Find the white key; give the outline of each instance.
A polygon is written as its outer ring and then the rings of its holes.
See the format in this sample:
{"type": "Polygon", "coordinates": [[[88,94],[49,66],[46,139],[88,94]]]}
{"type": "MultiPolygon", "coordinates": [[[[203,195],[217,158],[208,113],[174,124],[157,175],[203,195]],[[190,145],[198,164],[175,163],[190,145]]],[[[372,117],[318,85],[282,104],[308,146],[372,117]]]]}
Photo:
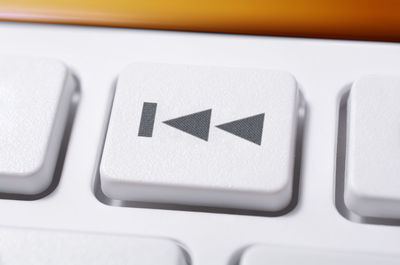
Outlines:
{"type": "Polygon", "coordinates": [[[400,77],[368,76],[355,81],[351,89],[348,104],[348,120],[346,168],[344,197],[346,206],[352,211],[362,216],[389,218],[400,218],[400,77]]]}
{"type": "Polygon", "coordinates": [[[265,245],[256,245],[246,249],[241,258],[239,265],[264,265],[268,264],[279,265],[287,265],[291,264],[302,265],[336,265],[340,264],[375,265],[379,264],[382,265],[396,265],[400,264],[400,256],[383,255],[379,255],[368,253],[361,253],[338,251],[332,251],[317,249],[303,249],[276,247],[265,245]]]}
{"type": "Polygon", "coordinates": [[[243,209],[275,211],[285,208],[291,200],[292,194],[293,172],[298,96],[296,80],[286,72],[233,68],[222,68],[145,64],[135,64],[123,71],[119,77],[100,168],[101,188],[109,198],[134,201],[235,208],[243,209]]]}
{"type": "Polygon", "coordinates": [[[40,230],[20,229],[0,228],[0,264],[13,265],[72,265],[89,265],[93,264],[100,265],[153,265],[157,264],[170,265],[187,265],[184,253],[181,248],[171,241],[164,239],[138,237],[97,234],[66,232],[60,232],[40,230]]]}
{"type": "Polygon", "coordinates": [[[0,64],[0,192],[4,193],[27,194],[37,194],[47,189],[52,181],[61,142],[75,85],[75,81],[65,66],[55,60],[12,57],[0,57],[0,64]]]}

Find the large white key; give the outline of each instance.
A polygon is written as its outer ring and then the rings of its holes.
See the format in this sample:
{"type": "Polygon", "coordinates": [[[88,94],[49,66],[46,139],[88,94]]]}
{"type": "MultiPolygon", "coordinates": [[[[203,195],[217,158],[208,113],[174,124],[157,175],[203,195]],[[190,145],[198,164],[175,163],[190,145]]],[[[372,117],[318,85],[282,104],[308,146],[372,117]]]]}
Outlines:
{"type": "Polygon", "coordinates": [[[13,57],[0,57],[0,64],[0,188],[0,193],[31,194],[37,194],[47,189],[52,181],[61,142],[75,85],[75,82],[68,70],[64,65],[54,60],[13,57]]]}
{"type": "Polygon", "coordinates": [[[264,265],[268,264],[279,265],[287,265],[291,264],[302,265],[336,265],[340,264],[371,265],[396,265],[400,264],[400,256],[381,255],[366,253],[359,253],[339,251],[330,251],[318,249],[302,249],[277,247],[273,247],[266,245],[256,245],[247,249],[243,254],[239,263],[239,265],[264,265]]]}
{"type": "Polygon", "coordinates": [[[115,199],[149,202],[275,211],[285,208],[291,200],[298,101],[298,92],[295,79],[287,72],[246,69],[146,64],[135,64],[123,71],[118,80],[100,168],[101,188],[108,197],[115,199]]]}
{"type": "Polygon", "coordinates": [[[352,211],[362,216],[393,218],[400,218],[400,77],[368,76],[355,81],[351,89],[348,102],[348,117],[347,148],[344,199],[347,207],[352,211]]]}
{"type": "Polygon", "coordinates": [[[170,265],[186,265],[187,263],[184,253],[180,247],[171,241],[164,239],[97,234],[66,232],[60,232],[40,230],[22,229],[0,228],[0,264],[9,265],[77,265],[153,265],[157,264],[170,265]]]}

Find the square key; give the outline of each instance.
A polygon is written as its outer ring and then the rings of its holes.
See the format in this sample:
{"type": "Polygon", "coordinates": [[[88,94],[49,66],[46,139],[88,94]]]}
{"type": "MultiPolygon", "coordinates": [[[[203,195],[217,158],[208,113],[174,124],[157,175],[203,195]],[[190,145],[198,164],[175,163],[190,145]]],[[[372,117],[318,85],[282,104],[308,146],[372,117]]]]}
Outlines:
{"type": "Polygon", "coordinates": [[[110,198],[129,201],[229,208],[251,210],[278,211],[287,207],[292,198],[296,132],[299,100],[299,95],[295,79],[287,72],[250,69],[154,64],[133,64],[126,69],[119,75],[100,167],[101,190],[110,198]]]}
{"type": "Polygon", "coordinates": [[[0,57],[0,189],[0,193],[24,195],[36,195],[46,190],[52,183],[64,132],[70,110],[72,97],[76,88],[76,82],[68,68],[58,61],[50,59],[17,57],[0,57]]]}

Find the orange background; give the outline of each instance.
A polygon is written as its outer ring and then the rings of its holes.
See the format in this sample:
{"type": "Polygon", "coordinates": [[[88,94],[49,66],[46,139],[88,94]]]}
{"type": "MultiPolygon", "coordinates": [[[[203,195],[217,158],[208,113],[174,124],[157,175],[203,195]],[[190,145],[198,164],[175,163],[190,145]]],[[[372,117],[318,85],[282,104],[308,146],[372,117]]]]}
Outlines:
{"type": "Polygon", "coordinates": [[[325,0],[307,0],[301,1],[283,0],[180,0],[16,0],[0,0],[0,20],[7,20],[43,22],[126,27],[181,30],[274,35],[374,40],[400,41],[400,0],[325,0]]]}

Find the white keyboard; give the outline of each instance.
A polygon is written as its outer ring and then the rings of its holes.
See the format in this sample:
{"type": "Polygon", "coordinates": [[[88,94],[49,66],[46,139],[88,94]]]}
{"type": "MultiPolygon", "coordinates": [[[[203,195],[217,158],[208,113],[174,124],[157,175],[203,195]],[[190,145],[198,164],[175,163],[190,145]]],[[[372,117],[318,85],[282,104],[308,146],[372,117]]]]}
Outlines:
{"type": "Polygon", "coordinates": [[[400,43],[386,43],[229,35],[1,22],[0,30],[0,264],[135,264],[198,265],[325,264],[400,265],[400,43]]]}

